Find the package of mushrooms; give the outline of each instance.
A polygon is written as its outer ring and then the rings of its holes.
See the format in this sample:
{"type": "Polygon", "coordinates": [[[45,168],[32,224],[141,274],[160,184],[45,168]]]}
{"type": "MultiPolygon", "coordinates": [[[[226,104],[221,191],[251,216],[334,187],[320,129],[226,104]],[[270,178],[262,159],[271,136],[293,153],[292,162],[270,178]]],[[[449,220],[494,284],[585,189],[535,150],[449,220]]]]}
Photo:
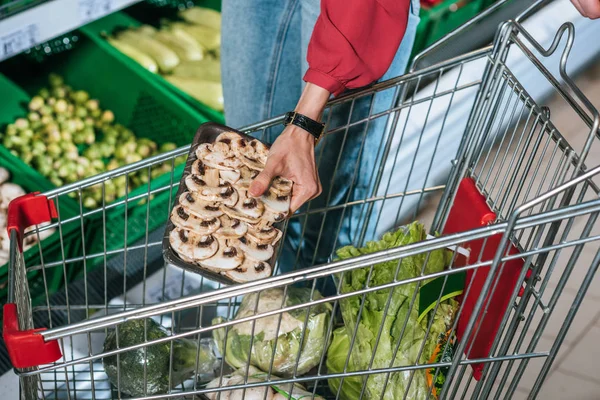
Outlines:
{"type": "Polygon", "coordinates": [[[166,261],[187,270],[201,274],[212,280],[227,284],[243,283],[268,277],[272,274],[278,246],[282,238],[281,223],[288,217],[293,183],[281,177],[275,178],[266,193],[259,198],[249,197],[248,190],[252,181],[264,167],[270,148],[258,140],[220,124],[206,123],[201,126],[195,135],[163,239],[163,253],[166,261]]]}

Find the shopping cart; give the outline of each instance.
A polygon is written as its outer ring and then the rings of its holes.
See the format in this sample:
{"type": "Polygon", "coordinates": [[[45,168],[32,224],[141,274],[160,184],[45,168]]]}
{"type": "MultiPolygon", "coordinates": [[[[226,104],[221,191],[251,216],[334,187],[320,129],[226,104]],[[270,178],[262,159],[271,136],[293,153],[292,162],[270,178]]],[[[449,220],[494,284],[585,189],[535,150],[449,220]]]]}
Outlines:
{"type": "MultiPolygon", "coordinates": [[[[551,44],[544,49],[523,27],[520,21],[537,10],[538,3],[517,19],[501,25],[494,45],[333,100],[328,107],[351,106],[363,99],[391,93],[396,100],[392,108],[371,111],[365,119],[352,116],[338,127],[330,121],[327,135],[347,135],[350,128],[384,120],[389,133],[376,150],[384,166],[371,170],[374,186],[366,197],[306,210],[292,217],[301,220],[308,215],[321,216],[324,222],[332,212],[357,213],[364,223],[353,245],[358,246],[417,216],[424,203],[439,202],[430,227],[432,238],[399,247],[277,275],[260,281],[226,287],[163,264],[161,253],[162,232],[148,231],[141,241],[128,245],[127,236],[129,203],[146,207],[146,219],[169,216],[170,206],[158,211],[151,202],[159,192],[175,194],[180,176],[172,176],[169,185],[148,188],[146,193],[109,205],[123,212],[124,225],[106,224],[106,204],[96,210],[84,211],[80,195],[85,188],[99,186],[104,191],[111,181],[165,164],[174,166],[174,159],[188,152],[183,148],[40,195],[29,195],[12,202],[10,212],[10,302],[4,309],[4,338],[21,385],[22,399],[107,399],[128,398],[122,390],[130,384],[123,369],[111,385],[104,369],[107,358],[122,364],[131,352],[142,351],[143,374],[136,382],[144,386],[155,378],[148,355],[157,344],[169,351],[168,367],[163,374],[167,387],[163,392],[150,389],[136,398],[150,399],[224,397],[231,388],[240,389],[236,398],[273,398],[271,394],[249,395],[256,388],[302,384],[311,397],[342,398],[345,379],[358,387],[355,397],[372,398],[371,379],[390,387],[395,380],[403,381],[404,395],[387,395],[383,398],[515,398],[526,390],[530,399],[537,396],[600,264],[598,214],[600,210],[599,165],[588,169],[589,153],[599,146],[599,114],[566,74],[567,58],[575,37],[572,24],[562,25],[551,44]],[[358,299],[357,320],[368,310],[364,300],[374,293],[384,294],[382,314],[386,319],[393,293],[412,284],[405,317],[394,321],[400,339],[411,330],[408,315],[416,308],[419,289],[434,278],[447,282],[463,273],[467,282],[449,329],[457,338],[453,346],[448,340],[442,350],[454,349],[451,356],[431,361],[424,348],[434,320],[424,322],[424,337],[414,343],[416,355],[401,362],[397,357],[402,341],[388,350],[387,364],[375,359],[385,323],[374,336],[373,350],[364,369],[353,368],[350,349],[342,359],[343,370],[334,373],[326,366],[332,332],[345,323],[339,313],[347,299],[358,299]],[[249,346],[264,339],[257,326],[267,316],[279,330],[294,314],[301,344],[305,342],[310,310],[329,309],[320,346],[312,349],[317,361],[308,372],[298,373],[302,345],[291,354],[291,369],[277,377],[273,353],[260,380],[245,375],[233,385],[224,380],[206,388],[199,362],[188,380],[176,383],[173,348],[184,337],[198,344],[218,331],[227,338],[240,322],[248,322],[251,330],[249,346]],[[80,255],[67,255],[59,262],[38,265],[26,267],[20,250],[23,228],[52,219],[59,232],[73,224],[80,227],[84,245],[80,255]],[[395,277],[384,284],[360,286],[349,292],[340,289],[321,298],[317,293],[324,278],[335,276],[338,283],[357,270],[371,276],[374,266],[383,262],[395,264],[395,277]],[[47,295],[44,305],[31,307],[25,271],[36,269],[45,274],[50,268],[62,269],[65,279],[63,291],[47,295]],[[271,289],[285,294],[301,287],[308,296],[298,304],[283,302],[270,309],[252,312],[232,323],[242,299],[271,289]],[[518,79],[518,73],[537,74],[552,86],[561,104],[552,111],[531,95],[537,89],[518,79]],[[467,260],[454,252],[446,270],[424,274],[429,259],[438,250],[458,247],[471,251],[467,260]],[[102,346],[107,335],[123,339],[125,323],[145,321],[138,342],[108,350],[102,346]],[[82,215],[64,219],[57,210],[63,196],[79,198],[82,215]],[[552,115],[568,113],[569,128],[583,132],[578,143],[568,143],[552,115]],[[420,273],[404,280],[396,277],[405,260],[421,260],[420,273]],[[446,381],[439,387],[416,392],[410,388],[422,384],[426,371],[435,383],[442,374],[446,381]],[[120,248],[106,248],[107,235],[124,229],[124,242],[120,248]],[[161,324],[168,334],[158,338],[150,333],[151,320],[161,324]],[[527,70],[513,71],[515,57],[530,60],[527,70]],[[104,251],[86,254],[90,240],[104,244],[104,251]],[[82,278],[69,283],[67,277],[75,267],[82,269],[82,278]],[[557,76],[544,66],[560,56],[557,76]],[[338,391],[329,389],[330,379],[338,379],[338,391]],[[552,337],[543,335],[552,324],[557,328],[552,337]],[[89,220],[104,220],[104,224],[89,226],[89,220]],[[101,268],[89,268],[93,261],[101,260],[101,268]],[[581,262],[587,253],[591,261],[581,262]],[[560,305],[568,301],[563,314],[560,305]]],[[[281,123],[280,117],[244,129],[255,135],[281,123]]],[[[354,328],[349,328],[348,350],[363,339],[354,328]]],[[[223,359],[213,368],[217,377],[231,371],[223,359]]],[[[433,305],[434,315],[443,301],[441,291],[433,305]]],[[[227,358],[228,347],[220,347],[221,359],[227,358]]]]}

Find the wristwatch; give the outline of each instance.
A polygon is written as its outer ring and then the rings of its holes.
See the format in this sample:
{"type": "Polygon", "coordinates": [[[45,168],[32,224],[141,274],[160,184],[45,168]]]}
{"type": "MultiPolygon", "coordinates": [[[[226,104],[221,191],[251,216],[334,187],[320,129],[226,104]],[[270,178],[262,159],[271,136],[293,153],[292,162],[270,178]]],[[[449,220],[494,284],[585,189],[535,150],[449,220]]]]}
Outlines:
{"type": "Polygon", "coordinates": [[[314,120],[304,115],[300,114],[296,112],[289,112],[285,114],[284,125],[287,126],[291,124],[299,127],[307,132],[312,135],[315,139],[315,147],[323,135],[324,134],[325,124],[314,120]]]}

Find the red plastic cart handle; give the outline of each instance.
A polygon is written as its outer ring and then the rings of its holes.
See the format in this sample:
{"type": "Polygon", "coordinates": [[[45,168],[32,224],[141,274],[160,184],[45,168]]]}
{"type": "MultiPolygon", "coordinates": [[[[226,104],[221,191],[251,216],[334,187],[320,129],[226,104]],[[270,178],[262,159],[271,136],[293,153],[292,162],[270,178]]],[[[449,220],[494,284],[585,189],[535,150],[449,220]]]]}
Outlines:
{"type": "MultiPolygon", "coordinates": [[[[37,333],[46,329],[44,328],[25,330],[19,330],[17,308],[16,303],[8,303],[3,306],[3,338],[13,366],[17,368],[26,368],[54,362],[63,357],[57,340],[45,342],[43,336],[37,333]]],[[[7,224],[7,230],[10,238],[11,231],[15,230],[18,237],[19,249],[22,253],[22,243],[25,229],[30,226],[48,222],[57,217],[57,213],[54,203],[38,193],[31,193],[17,198],[10,202],[8,209],[7,224]]],[[[12,264],[8,268],[15,268],[12,264]]]]}

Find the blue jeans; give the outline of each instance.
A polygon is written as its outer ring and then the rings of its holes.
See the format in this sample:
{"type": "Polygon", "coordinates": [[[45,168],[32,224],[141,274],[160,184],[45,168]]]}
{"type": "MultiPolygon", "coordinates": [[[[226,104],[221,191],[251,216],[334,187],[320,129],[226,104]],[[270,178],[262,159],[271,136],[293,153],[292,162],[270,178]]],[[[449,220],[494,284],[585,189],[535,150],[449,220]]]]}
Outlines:
{"type": "MultiPolygon", "coordinates": [[[[349,244],[360,245],[362,241],[376,239],[365,235],[367,222],[374,219],[367,216],[365,205],[343,207],[354,200],[363,200],[373,194],[375,174],[382,162],[382,147],[389,138],[388,118],[366,119],[370,115],[387,110],[393,105],[396,93],[391,90],[358,98],[354,101],[341,104],[327,111],[325,117],[331,134],[327,134],[316,149],[323,194],[300,209],[309,213],[290,219],[282,252],[279,259],[279,270],[284,272],[327,262],[336,248],[349,244]]],[[[303,88],[303,76],[308,67],[306,60],[307,49],[313,28],[320,11],[319,0],[222,0],[222,75],[225,103],[225,114],[227,125],[237,128],[274,117],[294,109],[303,88]]],[[[413,0],[405,35],[391,66],[381,80],[401,76],[405,71],[413,45],[418,22],[419,0],[413,0]]],[[[281,127],[265,131],[262,138],[271,144],[281,131],[281,127]]]]}

